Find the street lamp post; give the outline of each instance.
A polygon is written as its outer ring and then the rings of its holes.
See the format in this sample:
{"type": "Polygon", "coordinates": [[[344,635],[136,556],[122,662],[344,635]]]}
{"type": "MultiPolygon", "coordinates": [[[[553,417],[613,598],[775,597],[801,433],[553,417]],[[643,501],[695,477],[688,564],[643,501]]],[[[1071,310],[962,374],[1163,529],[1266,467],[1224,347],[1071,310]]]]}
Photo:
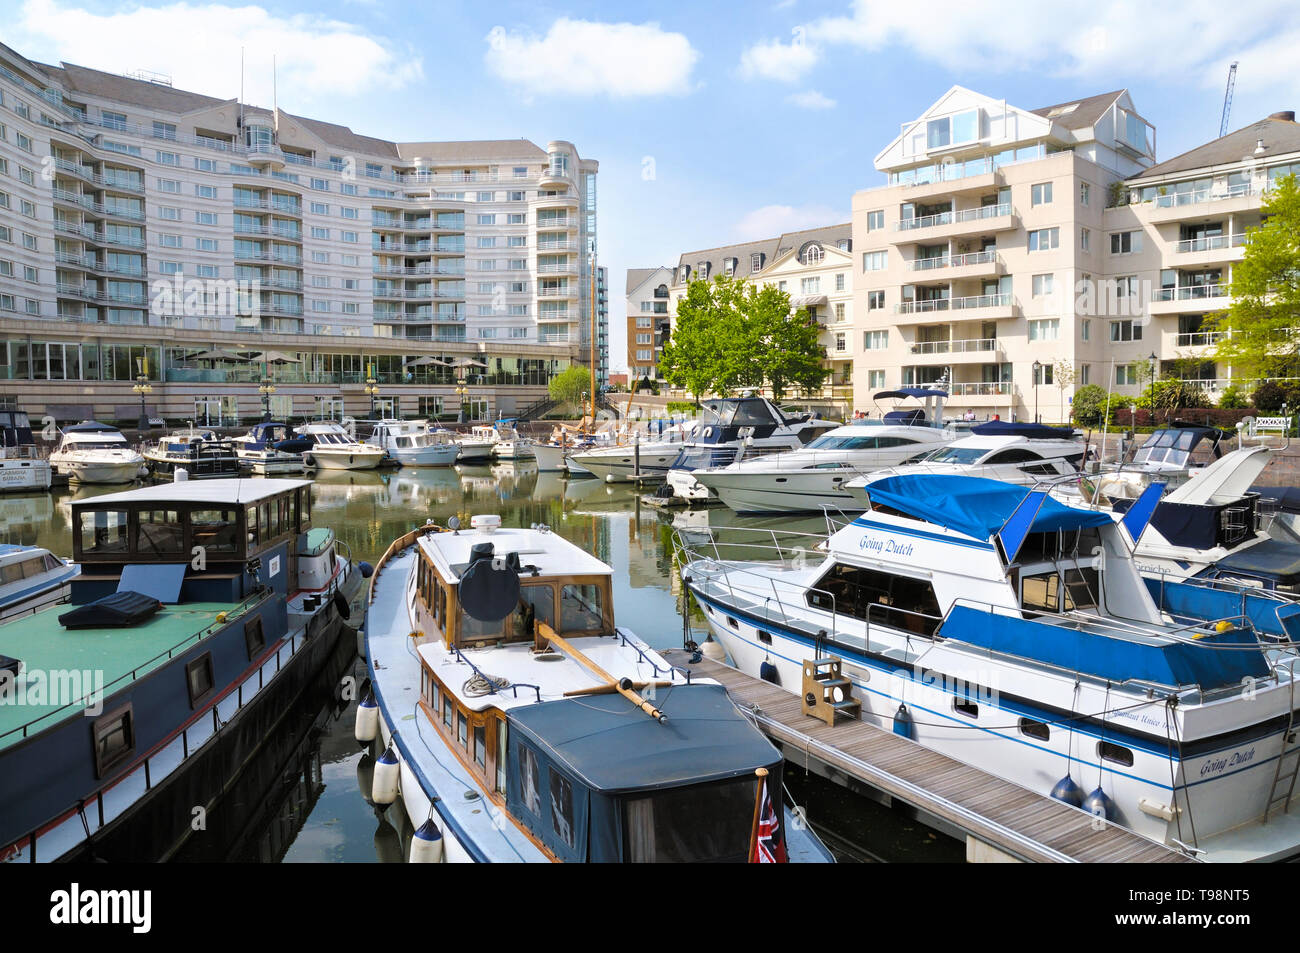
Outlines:
{"type": "Polygon", "coordinates": [[[140,396],[140,415],[138,423],[138,429],[142,436],[149,428],[145,401],[146,395],[152,392],[152,386],[149,382],[148,377],[142,373],[137,378],[132,390],[140,396]]]}
{"type": "Polygon", "coordinates": [[[468,388],[466,384],[466,380],[465,369],[462,367],[457,369],[457,383],[455,388],[455,392],[458,397],[459,403],[458,423],[463,424],[467,422],[467,404],[468,388]]]}
{"type": "Polygon", "coordinates": [[[1035,423],[1040,422],[1039,415],[1039,387],[1043,365],[1040,361],[1035,360],[1032,366],[1035,403],[1035,412],[1034,419],[1035,423]]]}
{"type": "Polygon", "coordinates": [[[270,397],[276,392],[276,388],[268,377],[264,377],[259,386],[258,390],[261,395],[264,407],[263,421],[268,422],[272,420],[269,408],[270,397]]]}
{"type": "Polygon", "coordinates": [[[369,396],[370,402],[370,419],[375,419],[375,411],[376,401],[380,393],[380,388],[377,380],[373,377],[366,377],[364,392],[369,396]]]}

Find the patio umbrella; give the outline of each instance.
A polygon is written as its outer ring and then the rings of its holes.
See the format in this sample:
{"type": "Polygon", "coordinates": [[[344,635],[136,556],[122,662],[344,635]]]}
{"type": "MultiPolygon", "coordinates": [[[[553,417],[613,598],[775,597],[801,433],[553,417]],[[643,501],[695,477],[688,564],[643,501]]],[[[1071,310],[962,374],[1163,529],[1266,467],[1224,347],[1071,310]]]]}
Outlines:
{"type": "Polygon", "coordinates": [[[251,362],[273,364],[302,363],[300,360],[282,352],[269,350],[255,355],[249,359],[251,362]]]}
{"type": "Polygon", "coordinates": [[[487,364],[476,361],[470,358],[457,358],[451,362],[449,366],[456,367],[473,367],[486,368],[487,364]]]}
{"type": "Polygon", "coordinates": [[[211,349],[186,355],[185,360],[242,363],[247,363],[249,359],[234,353],[218,349],[211,349]]]}
{"type": "Polygon", "coordinates": [[[451,366],[449,362],[430,356],[422,356],[404,362],[406,367],[428,366],[432,365],[441,366],[451,366]]]}

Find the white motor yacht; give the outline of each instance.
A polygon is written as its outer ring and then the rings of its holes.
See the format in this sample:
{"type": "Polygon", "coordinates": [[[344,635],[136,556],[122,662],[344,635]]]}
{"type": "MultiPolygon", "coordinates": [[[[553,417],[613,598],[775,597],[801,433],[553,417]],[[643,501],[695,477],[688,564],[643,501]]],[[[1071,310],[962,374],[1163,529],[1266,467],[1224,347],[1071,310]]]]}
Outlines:
{"type": "Polygon", "coordinates": [[[109,484],[128,483],[144,475],[146,471],[144,458],[128,444],[118,428],[95,421],[84,421],[79,424],[64,429],[58,446],[50,456],[50,462],[56,472],[67,477],[69,481],[90,484],[109,484]]]}
{"type": "Polygon", "coordinates": [[[330,470],[367,470],[377,468],[385,456],[384,449],[372,443],[360,442],[340,424],[331,422],[309,424],[298,428],[295,432],[314,441],[312,448],[307,455],[317,468],[330,470]]]}

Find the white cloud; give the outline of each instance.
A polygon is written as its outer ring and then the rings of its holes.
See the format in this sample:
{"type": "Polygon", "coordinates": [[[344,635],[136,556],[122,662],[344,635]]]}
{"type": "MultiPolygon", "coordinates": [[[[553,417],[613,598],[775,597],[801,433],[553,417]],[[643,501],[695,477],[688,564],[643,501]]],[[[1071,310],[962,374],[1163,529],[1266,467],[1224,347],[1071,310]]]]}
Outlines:
{"type": "Polygon", "coordinates": [[[777,39],[760,42],[744,50],[741,57],[740,74],[745,79],[761,78],[793,83],[797,81],[816,64],[819,57],[818,50],[804,41],[802,32],[797,32],[789,44],[777,39]]]}
{"type": "Polygon", "coordinates": [[[923,10],[891,0],[854,0],[847,15],[819,18],[804,27],[805,46],[813,48],[843,45],[870,52],[901,49],[959,72],[1041,70],[1050,75],[1100,81],[1108,88],[1128,85],[1136,76],[1174,82],[1190,79],[1207,88],[1223,84],[1228,59],[1241,59],[1243,74],[1248,63],[1258,62],[1259,74],[1297,84],[1293,53],[1300,31],[1292,27],[1281,32],[1287,11],[1274,0],[1242,0],[1234,5],[1228,21],[1219,0],[1078,0],[995,0],[978,4],[963,0],[930,0],[923,10]]]}
{"type": "Polygon", "coordinates": [[[562,18],[555,21],[544,36],[510,32],[498,26],[489,33],[485,61],[489,69],[502,80],[521,87],[526,94],[553,93],[618,98],[687,94],[691,89],[691,74],[699,55],[684,34],[663,31],[658,23],[605,23],[562,18]]]}
{"type": "Polygon", "coordinates": [[[787,96],[786,101],[801,108],[811,110],[825,110],[834,108],[837,104],[835,100],[828,97],[816,90],[809,90],[787,96]]]}
{"type": "Polygon", "coordinates": [[[118,73],[144,69],[170,74],[176,87],[223,98],[235,98],[240,90],[240,49],[245,48],[245,97],[248,102],[270,106],[272,98],[272,56],[276,61],[279,101],[291,109],[369,93],[403,88],[423,78],[421,60],[408,50],[350,23],[314,15],[278,16],[259,6],[180,2],[154,7],[139,6],[101,15],[52,0],[26,0],[9,28],[18,35],[6,39],[32,58],[68,62],[118,73]]]}
{"type": "Polygon", "coordinates": [[[785,232],[832,225],[849,220],[847,214],[843,211],[820,205],[792,206],[786,205],[768,205],[749,212],[732,228],[737,241],[752,241],[775,237],[785,232]]]}

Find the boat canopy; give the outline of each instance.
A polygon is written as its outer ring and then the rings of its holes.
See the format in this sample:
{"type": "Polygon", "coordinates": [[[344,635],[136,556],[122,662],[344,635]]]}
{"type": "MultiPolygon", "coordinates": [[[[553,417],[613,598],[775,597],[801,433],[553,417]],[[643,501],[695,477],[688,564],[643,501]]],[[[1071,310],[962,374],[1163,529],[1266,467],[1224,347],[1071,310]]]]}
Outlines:
{"type": "Polygon", "coordinates": [[[1300,544],[1269,538],[1236,553],[1230,553],[1222,558],[1215,567],[1219,573],[1242,574],[1259,577],[1284,585],[1294,585],[1300,578],[1300,544]]]}
{"type": "Polygon", "coordinates": [[[75,425],[63,428],[63,433],[119,433],[119,428],[97,421],[84,421],[75,425]]]}
{"type": "Polygon", "coordinates": [[[1028,439],[1073,439],[1073,430],[1068,427],[1055,427],[1029,422],[1005,421],[990,421],[971,427],[971,433],[983,436],[1013,436],[1028,439]]]}
{"type": "Polygon", "coordinates": [[[592,790],[608,795],[667,788],[753,774],[758,767],[769,767],[781,757],[737,710],[721,685],[691,685],[661,690],[655,704],[668,716],[663,724],[643,714],[620,694],[594,695],[511,708],[510,719],[517,732],[539,747],[544,756],[592,790]]]}
{"type": "Polygon", "coordinates": [[[873,395],[873,401],[888,398],[902,398],[911,397],[919,399],[938,397],[945,398],[949,396],[946,391],[928,388],[908,387],[898,389],[879,392],[873,395]]]}
{"type": "MultiPolygon", "coordinates": [[[[980,477],[938,474],[893,475],[870,483],[865,487],[873,505],[882,505],[910,516],[930,522],[981,540],[989,540],[1002,529],[1031,491],[1026,487],[980,477]]],[[[1102,526],[1113,522],[1113,518],[1102,512],[1069,507],[1047,495],[1039,508],[1027,532],[1049,532],[1102,526]]]]}

